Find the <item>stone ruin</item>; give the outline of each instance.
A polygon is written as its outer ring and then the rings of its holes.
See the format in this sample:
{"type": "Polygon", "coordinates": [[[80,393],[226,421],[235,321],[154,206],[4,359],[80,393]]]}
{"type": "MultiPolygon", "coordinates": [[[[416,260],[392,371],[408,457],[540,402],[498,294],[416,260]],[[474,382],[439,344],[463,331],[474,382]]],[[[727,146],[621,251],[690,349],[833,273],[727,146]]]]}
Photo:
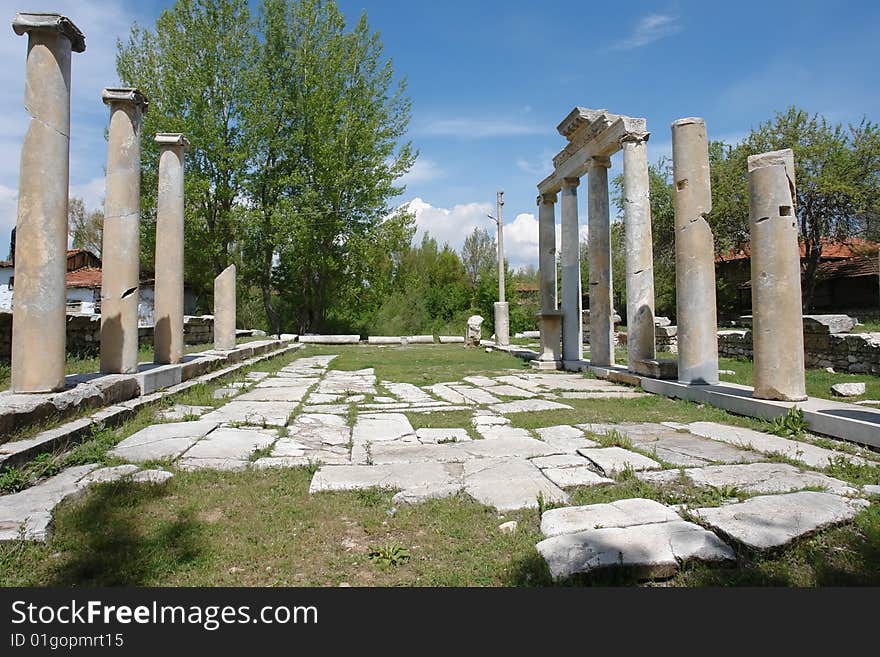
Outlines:
{"type": "MultiPolygon", "coordinates": [[[[677,363],[656,361],[652,241],[646,143],[649,137],[645,120],[577,106],[556,128],[568,143],[553,159],[554,172],[538,184],[541,354],[531,364],[538,369],[582,370],[588,367],[615,368],[615,342],[608,186],[610,157],[623,150],[623,204],[626,241],[627,323],[628,371],[653,377],[677,364],[677,378],[682,384],[718,385],[718,349],[713,236],[706,218],[712,207],[706,124],[703,119],[691,117],[674,121],[672,131],[677,311],[677,363]],[[577,189],[584,174],[588,177],[590,361],[583,360],[584,314],[582,310],[577,189]],[[555,219],[555,204],[561,191],[561,299],[557,299],[555,219]]],[[[794,158],[790,149],[751,156],[748,161],[754,321],[755,398],[788,401],[806,400],[799,259],[796,224],[794,158]]]]}
{"type": "MultiPolygon", "coordinates": [[[[22,149],[15,251],[15,291],[11,353],[13,393],[46,393],[65,389],[66,353],[65,277],[68,222],[71,56],[85,51],[85,36],[68,17],[53,13],[18,12],[12,23],[15,34],[28,36],[25,95],[25,107],[32,116],[22,149]]],[[[141,137],[141,121],[149,101],[139,90],[130,88],[106,88],[101,97],[110,110],[106,180],[101,317],[101,373],[136,373],[138,369],[138,316],[141,137]]],[[[181,363],[184,349],[183,284],[184,151],[190,146],[184,134],[160,133],[154,137],[160,148],[156,238],[155,363],[181,363]]],[[[220,318],[214,332],[219,350],[235,349],[235,267],[225,270],[215,281],[215,314],[220,318]]]]}

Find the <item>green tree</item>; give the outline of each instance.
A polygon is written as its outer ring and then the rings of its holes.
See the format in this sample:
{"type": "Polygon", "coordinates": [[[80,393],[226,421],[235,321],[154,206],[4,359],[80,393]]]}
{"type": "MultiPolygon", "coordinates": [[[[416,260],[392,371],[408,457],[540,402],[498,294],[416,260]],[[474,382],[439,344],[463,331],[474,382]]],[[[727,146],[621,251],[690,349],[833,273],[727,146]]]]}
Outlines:
{"type": "Polygon", "coordinates": [[[811,310],[818,266],[821,261],[823,244],[827,238],[842,239],[852,236],[872,236],[880,210],[880,130],[877,125],[864,119],[854,125],[833,124],[818,114],[811,115],[801,109],[790,107],[752,131],[744,141],[733,147],[714,145],[710,152],[713,190],[713,209],[709,219],[716,236],[716,249],[743,244],[748,233],[748,180],[746,162],[748,155],[791,147],[795,156],[797,197],[796,207],[800,236],[804,246],[806,262],[803,285],[803,306],[805,313],[811,310]]]}
{"type": "Polygon", "coordinates": [[[494,237],[489,235],[488,231],[484,228],[475,227],[472,233],[466,237],[462,248],[461,259],[467,272],[472,288],[476,288],[481,273],[497,266],[497,247],[494,237]]]}
{"type": "Polygon", "coordinates": [[[73,197],[69,199],[68,210],[68,225],[73,247],[87,250],[100,257],[102,249],[103,227],[104,216],[102,211],[96,210],[90,212],[86,210],[83,198],[73,197]]]}
{"type": "Polygon", "coordinates": [[[142,193],[142,263],[151,267],[155,245],[155,203],[159,152],[152,138],[156,132],[182,132],[190,141],[193,149],[186,154],[185,175],[185,272],[187,280],[200,296],[209,296],[213,278],[229,264],[237,234],[236,220],[242,216],[236,208],[236,201],[242,192],[250,156],[250,138],[242,129],[242,111],[251,101],[246,92],[257,44],[246,0],[178,0],[160,15],[153,30],[134,24],[127,41],[117,43],[117,71],[123,84],[141,89],[149,97],[150,107],[143,120],[142,193]]]}

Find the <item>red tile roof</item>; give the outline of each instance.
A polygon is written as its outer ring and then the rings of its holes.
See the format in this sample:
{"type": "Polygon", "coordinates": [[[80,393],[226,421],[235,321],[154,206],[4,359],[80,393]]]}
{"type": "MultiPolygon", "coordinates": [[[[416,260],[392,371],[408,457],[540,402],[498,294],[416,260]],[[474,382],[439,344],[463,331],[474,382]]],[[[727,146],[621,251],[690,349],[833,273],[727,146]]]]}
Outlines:
{"type": "MultiPolygon", "coordinates": [[[[876,255],[880,247],[877,243],[855,237],[838,240],[827,238],[822,238],[822,260],[831,260],[849,259],[873,254],[876,255]]],[[[725,262],[746,259],[750,259],[750,242],[737,249],[731,250],[723,254],[716,256],[716,262],[725,262]]],[[[804,242],[800,241],[800,255],[803,259],[806,254],[804,242]]]]}
{"type": "Polygon", "coordinates": [[[822,280],[842,278],[854,278],[866,276],[877,276],[880,272],[880,262],[876,256],[868,256],[837,261],[825,262],[820,264],[817,270],[817,280],[822,280]]]}
{"type": "Polygon", "coordinates": [[[102,275],[102,270],[99,268],[86,267],[67,273],[66,278],[66,288],[79,288],[96,289],[101,287],[102,275]]]}

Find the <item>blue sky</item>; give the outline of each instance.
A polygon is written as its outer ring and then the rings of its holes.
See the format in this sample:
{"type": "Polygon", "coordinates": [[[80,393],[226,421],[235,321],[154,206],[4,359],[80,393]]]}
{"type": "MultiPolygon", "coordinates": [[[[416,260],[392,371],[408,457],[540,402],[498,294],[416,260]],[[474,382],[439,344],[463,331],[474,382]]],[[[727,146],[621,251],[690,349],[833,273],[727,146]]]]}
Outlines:
{"type": "MultiPolygon", "coordinates": [[[[414,108],[410,137],[422,156],[406,180],[408,190],[397,202],[410,202],[417,212],[419,228],[457,247],[475,225],[490,227],[486,214],[494,211],[495,190],[505,190],[505,241],[511,265],[536,263],[535,184],[549,172],[551,157],[565,144],[554,128],[575,105],[648,118],[650,159],[670,153],[670,122],[684,116],[704,116],[711,138],[735,141],[791,103],[836,121],[880,120],[880,2],[659,2],[597,3],[502,1],[339,0],[340,7],[352,21],[365,9],[373,28],[381,32],[387,55],[393,59],[397,73],[407,78],[414,108]]],[[[70,191],[92,207],[102,206],[106,149],[103,134],[108,112],[99,99],[101,88],[117,82],[114,57],[116,36],[125,36],[133,19],[150,26],[171,0],[56,0],[38,3],[0,0],[1,15],[9,22],[17,9],[63,12],[86,33],[87,51],[74,57],[70,191]]],[[[0,257],[5,257],[9,231],[15,222],[20,146],[28,122],[22,104],[26,41],[8,29],[0,34],[0,162],[0,257]]],[[[581,194],[581,218],[586,233],[586,194],[581,194]]],[[[616,156],[612,175],[621,167],[616,156]]]]}

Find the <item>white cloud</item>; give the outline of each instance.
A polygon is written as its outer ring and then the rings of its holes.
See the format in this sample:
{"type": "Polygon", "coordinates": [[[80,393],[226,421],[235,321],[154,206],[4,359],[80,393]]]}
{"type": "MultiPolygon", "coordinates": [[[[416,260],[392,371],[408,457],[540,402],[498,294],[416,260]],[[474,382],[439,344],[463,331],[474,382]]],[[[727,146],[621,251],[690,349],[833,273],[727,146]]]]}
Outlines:
{"type": "Polygon", "coordinates": [[[488,138],[544,134],[548,132],[546,126],[540,126],[536,124],[490,118],[460,118],[438,119],[424,122],[416,128],[415,133],[430,136],[442,136],[464,138],[488,138]]]}
{"type": "Polygon", "coordinates": [[[74,185],[70,185],[69,195],[71,198],[76,197],[82,198],[87,211],[96,210],[103,210],[104,202],[106,181],[104,176],[100,176],[82,184],[74,185]]]}
{"type": "MultiPolygon", "coordinates": [[[[485,228],[494,234],[494,224],[487,216],[496,210],[491,204],[478,202],[456,205],[451,208],[435,207],[420,198],[416,198],[406,204],[409,210],[415,214],[417,229],[414,242],[418,243],[426,232],[437,240],[439,244],[447,243],[460,253],[465,237],[476,227],[485,228]]],[[[511,268],[519,268],[529,265],[538,266],[538,221],[533,213],[519,213],[512,222],[504,223],[504,239],[505,257],[511,268]]],[[[587,228],[585,217],[580,227],[581,240],[585,241],[587,237],[587,228]]],[[[556,225],[556,243],[560,244],[560,225],[556,225]]]]}
{"type": "Polygon", "coordinates": [[[425,158],[419,157],[414,164],[408,173],[401,177],[398,183],[408,185],[413,183],[426,182],[444,177],[446,173],[435,161],[425,158]]]}
{"type": "Polygon", "coordinates": [[[614,44],[613,50],[629,50],[645,46],[658,40],[679,32],[682,28],[678,21],[678,17],[670,14],[649,14],[639,20],[630,36],[614,44]]]}

